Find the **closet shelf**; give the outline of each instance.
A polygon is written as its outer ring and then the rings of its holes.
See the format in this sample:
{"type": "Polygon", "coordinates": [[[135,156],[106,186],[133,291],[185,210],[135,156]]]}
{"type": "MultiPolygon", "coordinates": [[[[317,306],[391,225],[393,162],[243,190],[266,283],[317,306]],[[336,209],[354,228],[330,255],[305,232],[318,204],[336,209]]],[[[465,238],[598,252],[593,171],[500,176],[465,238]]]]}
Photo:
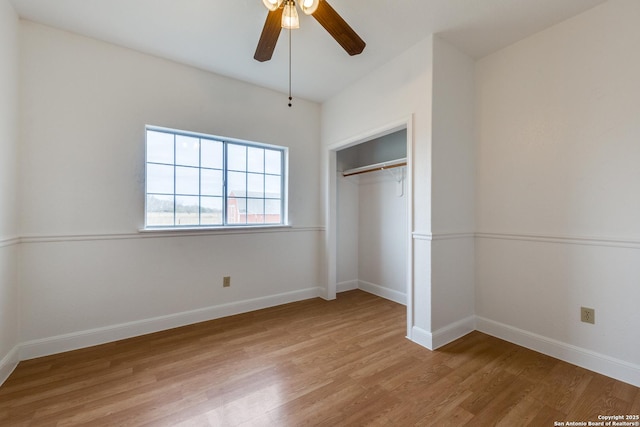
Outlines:
{"type": "Polygon", "coordinates": [[[402,158],[374,164],[351,169],[343,171],[343,176],[345,177],[353,175],[393,168],[404,166],[406,166],[407,163],[406,158],[402,158]]]}

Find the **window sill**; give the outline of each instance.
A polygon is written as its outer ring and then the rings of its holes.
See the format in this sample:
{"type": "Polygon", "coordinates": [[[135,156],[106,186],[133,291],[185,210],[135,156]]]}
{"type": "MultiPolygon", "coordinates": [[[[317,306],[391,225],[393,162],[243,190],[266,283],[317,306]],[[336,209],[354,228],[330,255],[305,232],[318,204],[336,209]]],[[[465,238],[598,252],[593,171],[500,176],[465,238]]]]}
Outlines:
{"type": "Polygon", "coordinates": [[[291,229],[293,225],[287,224],[286,225],[279,224],[275,225],[229,226],[207,227],[149,227],[138,229],[139,233],[161,234],[172,235],[180,234],[189,235],[203,235],[226,234],[246,234],[272,232],[287,229],[291,229]]]}

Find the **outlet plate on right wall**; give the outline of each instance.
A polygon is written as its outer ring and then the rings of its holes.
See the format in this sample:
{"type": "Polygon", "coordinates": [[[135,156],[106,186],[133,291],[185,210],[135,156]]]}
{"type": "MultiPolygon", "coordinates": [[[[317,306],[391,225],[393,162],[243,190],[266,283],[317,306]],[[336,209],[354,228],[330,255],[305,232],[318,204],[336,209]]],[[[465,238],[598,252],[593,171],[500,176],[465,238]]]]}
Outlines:
{"type": "Polygon", "coordinates": [[[581,307],[581,312],[580,310],[581,317],[581,321],[586,323],[595,324],[595,311],[593,308],[581,307]]]}

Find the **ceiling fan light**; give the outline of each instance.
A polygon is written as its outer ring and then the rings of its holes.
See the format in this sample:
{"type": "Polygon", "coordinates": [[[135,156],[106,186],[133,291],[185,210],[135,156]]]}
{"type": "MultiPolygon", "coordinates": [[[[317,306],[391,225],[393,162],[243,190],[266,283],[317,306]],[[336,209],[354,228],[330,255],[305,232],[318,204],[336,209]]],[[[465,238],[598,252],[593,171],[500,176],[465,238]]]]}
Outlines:
{"type": "Polygon", "coordinates": [[[300,5],[301,10],[307,15],[311,15],[317,10],[320,0],[301,0],[300,5]]]}
{"type": "Polygon", "coordinates": [[[292,0],[286,0],[282,17],[282,28],[289,29],[295,29],[299,28],[299,19],[297,11],[295,7],[295,2],[292,0]]]}
{"type": "Polygon", "coordinates": [[[263,4],[271,11],[273,11],[277,10],[280,6],[282,4],[283,0],[263,0],[263,4]]]}

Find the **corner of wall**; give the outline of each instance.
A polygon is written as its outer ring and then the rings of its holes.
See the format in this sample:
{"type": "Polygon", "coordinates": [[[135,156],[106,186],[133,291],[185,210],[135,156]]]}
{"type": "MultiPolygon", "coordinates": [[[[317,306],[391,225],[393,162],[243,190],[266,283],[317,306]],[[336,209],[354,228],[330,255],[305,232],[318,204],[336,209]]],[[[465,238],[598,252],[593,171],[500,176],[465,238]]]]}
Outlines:
{"type": "Polygon", "coordinates": [[[18,17],[9,0],[0,0],[0,94],[0,150],[1,154],[0,159],[0,384],[3,383],[18,363],[19,316],[18,273],[17,261],[19,241],[17,230],[18,213],[16,208],[17,192],[18,125],[18,98],[19,64],[18,17]]]}
{"type": "Polygon", "coordinates": [[[433,48],[432,143],[432,204],[431,227],[432,234],[431,271],[432,314],[431,324],[435,348],[461,333],[473,331],[472,320],[475,313],[475,160],[474,105],[475,90],[474,71],[475,63],[473,59],[436,35],[433,48]]]}

